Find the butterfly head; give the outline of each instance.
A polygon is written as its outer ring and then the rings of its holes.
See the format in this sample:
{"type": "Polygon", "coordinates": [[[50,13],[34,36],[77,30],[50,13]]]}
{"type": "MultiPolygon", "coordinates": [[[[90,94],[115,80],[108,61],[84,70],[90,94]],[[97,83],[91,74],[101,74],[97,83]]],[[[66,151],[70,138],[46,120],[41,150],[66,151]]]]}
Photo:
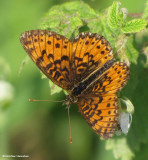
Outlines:
{"type": "Polygon", "coordinates": [[[68,95],[67,95],[65,100],[63,104],[64,105],[70,106],[72,104],[77,103],[78,99],[77,97],[70,94],[68,95]]]}

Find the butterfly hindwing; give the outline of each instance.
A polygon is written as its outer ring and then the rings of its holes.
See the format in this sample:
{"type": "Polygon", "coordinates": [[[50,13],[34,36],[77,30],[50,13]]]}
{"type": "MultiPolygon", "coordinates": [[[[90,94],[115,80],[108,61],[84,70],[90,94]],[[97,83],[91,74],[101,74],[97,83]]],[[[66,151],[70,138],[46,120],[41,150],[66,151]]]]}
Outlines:
{"type": "Polygon", "coordinates": [[[42,72],[56,84],[64,89],[68,90],[69,89],[73,79],[73,76],[71,70],[71,53],[72,49],[71,46],[72,46],[70,41],[66,38],[53,32],[45,30],[34,30],[30,31],[27,31],[21,34],[20,40],[24,48],[29,55],[42,72]]]}
{"type": "Polygon", "coordinates": [[[107,139],[113,136],[115,131],[116,131],[118,123],[119,111],[118,99],[116,93],[126,84],[128,79],[129,79],[129,70],[128,66],[124,63],[120,62],[115,62],[112,67],[110,67],[104,74],[99,77],[97,81],[84,92],[79,99],[78,106],[79,104],[79,109],[85,120],[87,121],[94,131],[104,138],[107,139]]]}
{"type": "Polygon", "coordinates": [[[98,95],[107,94],[117,93],[119,91],[125,86],[129,78],[129,73],[130,75],[129,68],[125,63],[119,62],[115,62],[106,72],[101,75],[95,83],[95,84],[89,87],[89,91],[85,91],[87,92],[91,92],[98,95]]]}
{"type": "Polygon", "coordinates": [[[105,139],[107,139],[113,136],[118,124],[118,115],[119,117],[118,108],[118,99],[116,95],[114,94],[110,94],[112,95],[106,95],[98,97],[98,96],[93,95],[89,95],[81,98],[78,103],[79,108],[80,112],[84,118],[92,128],[95,132],[105,139]]]}

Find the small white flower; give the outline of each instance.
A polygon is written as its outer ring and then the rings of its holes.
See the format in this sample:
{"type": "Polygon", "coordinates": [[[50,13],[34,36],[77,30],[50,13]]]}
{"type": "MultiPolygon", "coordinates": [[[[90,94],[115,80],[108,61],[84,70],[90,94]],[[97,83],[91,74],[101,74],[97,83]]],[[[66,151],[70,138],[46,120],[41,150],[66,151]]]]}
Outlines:
{"type": "Polygon", "coordinates": [[[1,105],[0,106],[6,103],[9,103],[13,98],[14,93],[14,89],[12,85],[10,83],[3,80],[1,80],[0,83],[0,103],[1,105]]]}

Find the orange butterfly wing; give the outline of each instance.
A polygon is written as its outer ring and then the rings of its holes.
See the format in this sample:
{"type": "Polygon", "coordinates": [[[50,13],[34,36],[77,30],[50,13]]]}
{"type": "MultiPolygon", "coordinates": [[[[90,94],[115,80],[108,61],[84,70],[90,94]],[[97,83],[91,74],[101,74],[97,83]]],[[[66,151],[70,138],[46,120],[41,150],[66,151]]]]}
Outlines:
{"type": "Polygon", "coordinates": [[[70,90],[79,82],[87,77],[87,75],[94,71],[95,69],[100,67],[109,60],[113,58],[112,50],[108,42],[104,37],[97,34],[86,33],[84,32],[80,34],[76,37],[72,43],[66,38],[54,32],[45,30],[33,30],[31,31],[27,31],[21,34],[20,40],[24,48],[29,55],[41,71],[50,79],[56,84],[66,90],[70,90]]]}
{"type": "Polygon", "coordinates": [[[24,48],[34,62],[43,73],[57,85],[61,87],[66,90],[70,90],[73,79],[73,76],[71,70],[72,47],[72,45],[70,41],[66,38],[54,32],[45,30],[33,30],[31,31],[27,31],[21,34],[20,39],[21,42],[24,48]]]}
{"type": "Polygon", "coordinates": [[[115,131],[116,131],[118,123],[119,111],[118,98],[116,94],[118,91],[122,89],[126,83],[129,77],[129,69],[127,65],[123,63],[119,62],[116,62],[115,64],[104,73],[99,78],[95,85],[91,86],[88,89],[80,98],[78,103],[79,109],[81,113],[84,118],[96,133],[100,135],[102,137],[106,139],[107,139],[113,136],[115,131]]]}
{"type": "Polygon", "coordinates": [[[108,41],[106,41],[104,37],[99,35],[95,33],[96,34],[82,32],[82,33],[77,36],[74,40],[72,46],[72,61],[74,73],[73,72],[75,79],[75,84],[76,84],[84,79],[91,73],[98,68],[105,64],[107,61],[112,59],[113,57],[111,48],[108,41]]]}

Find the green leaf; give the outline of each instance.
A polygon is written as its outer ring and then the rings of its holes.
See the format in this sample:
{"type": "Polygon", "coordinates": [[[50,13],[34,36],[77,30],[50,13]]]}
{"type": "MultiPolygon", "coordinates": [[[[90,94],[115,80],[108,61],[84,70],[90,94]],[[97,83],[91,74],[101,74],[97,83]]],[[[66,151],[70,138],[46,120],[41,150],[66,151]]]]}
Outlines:
{"type": "Polygon", "coordinates": [[[113,139],[113,138],[106,141],[106,149],[109,150],[113,150],[113,153],[116,159],[122,158],[120,159],[122,160],[131,160],[132,158],[133,156],[134,158],[134,154],[130,148],[129,147],[126,139],[125,137],[123,138],[119,138],[113,139]]]}
{"type": "Polygon", "coordinates": [[[19,70],[19,75],[20,75],[22,71],[25,64],[27,64],[30,59],[28,55],[23,59],[23,61],[21,63],[19,70]]]}
{"type": "Polygon", "coordinates": [[[41,79],[46,79],[47,78],[45,74],[43,74],[40,70],[41,75],[41,79]]]}
{"type": "Polygon", "coordinates": [[[134,46],[134,42],[133,44],[134,39],[133,35],[129,36],[124,35],[126,34],[121,34],[118,38],[118,39],[115,44],[116,51],[118,56],[120,60],[121,61],[125,62],[129,64],[130,62],[135,63],[137,63],[137,61],[139,53],[135,47],[134,46]]]}
{"type": "Polygon", "coordinates": [[[41,29],[45,29],[54,31],[59,33],[60,34],[64,35],[69,38],[76,35],[73,33],[81,27],[84,26],[88,19],[95,19],[97,16],[96,12],[88,5],[86,3],[78,1],[75,2],[68,2],[61,5],[57,5],[51,8],[46,15],[46,16],[41,23],[40,26],[41,29]]]}
{"type": "Polygon", "coordinates": [[[128,13],[127,9],[125,8],[121,8],[121,10],[120,10],[118,15],[117,18],[118,23],[119,27],[121,27],[125,24],[128,13]]]}
{"type": "Polygon", "coordinates": [[[83,19],[88,19],[96,17],[96,13],[88,4],[81,1],[78,1],[74,2],[68,2],[60,6],[64,8],[62,9],[67,12],[69,14],[74,15],[72,14],[76,15],[80,15],[78,16],[81,17],[83,19]]]}
{"type": "Polygon", "coordinates": [[[120,10],[120,7],[121,3],[119,2],[113,2],[112,6],[109,8],[108,15],[108,24],[112,29],[115,28],[117,29],[123,26],[124,25],[126,20],[127,14],[128,13],[126,8],[121,8],[120,10]]]}
{"type": "Polygon", "coordinates": [[[132,33],[139,32],[144,29],[144,28],[147,24],[145,20],[143,19],[134,19],[126,23],[124,27],[121,28],[121,31],[124,33],[132,33]]]}
{"type": "Polygon", "coordinates": [[[145,7],[144,12],[142,18],[144,19],[148,18],[148,0],[147,0],[145,4],[145,7]]]}
{"type": "Polygon", "coordinates": [[[148,79],[148,68],[144,67],[143,62],[144,60],[145,62],[145,57],[143,54],[139,54],[138,60],[137,62],[139,63],[135,64],[131,63],[130,68],[131,75],[130,73],[130,79],[127,85],[122,92],[122,94],[130,99],[134,105],[135,111],[132,117],[132,124],[128,134],[127,135],[127,141],[130,147],[133,151],[140,151],[142,142],[143,143],[147,143],[148,141],[148,123],[147,119],[148,115],[148,104],[147,97],[148,79]]]}
{"type": "Polygon", "coordinates": [[[100,34],[101,33],[102,35],[102,25],[101,20],[97,21],[98,20],[94,20],[89,23],[87,25],[89,29],[92,33],[96,33],[100,34]]]}
{"type": "Polygon", "coordinates": [[[126,56],[127,56],[129,61],[135,63],[137,63],[137,58],[138,60],[139,53],[135,47],[134,48],[133,40],[133,36],[132,36],[130,37],[129,37],[128,41],[127,41],[125,50],[126,56]]]}
{"type": "Polygon", "coordinates": [[[51,91],[51,95],[53,95],[53,94],[61,92],[63,89],[60,87],[59,87],[50,80],[49,79],[49,84],[51,91]]]}
{"type": "Polygon", "coordinates": [[[147,61],[146,65],[148,65],[148,46],[147,46],[143,48],[143,53],[145,54],[146,58],[146,63],[147,61]]]}
{"type": "Polygon", "coordinates": [[[147,160],[148,158],[148,144],[142,144],[141,147],[141,151],[140,152],[136,152],[135,155],[136,155],[133,160],[147,160]]]}
{"type": "Polygon", "coordinates": [[[114,48],[116,42],[117,36],[118,31],[114,32],[116,31],[112,29],[112,31],[110,28],[107,24],[107,23],[106,19],[103,19],[102,22],[102,34],[109,42],[112,48],[114,48]]]}
{"type": "Polygon", "coordinates": [[[124,97],[125,98],[120,98],[120,99],[126,106],[126,111],[129,113],[133,114],[134,112],[134,106],[130,100],[128,98],[124,97]]]}
{"type": "Polygon", "coordinates": [[[114,31],[116,30],[112,29],[108,26],[107,17],[105,16],[106,14],[106,10],[105,13],[101,14],[98,15],[101,17],[98,21],[97,19],[92,21],[90,21],[92,22],[87,24],[87,25],[92,33],[98,33],[99,35],[103,35],[110,44],[112,48],[114,48],[116,41],[117,38],[119,33],[121,32],[117,31],[114,31]]]}
{"type": "Polygon", "coordinates": [[[129,60],[126,54],[126,48],[129,37],[124,34],[120,34],[122,35],[118,36],[118,39],[116,41],[115,46],[118,57],[120,60],[120,61],[124,62],[128,62],[129,64],[129,60]]]}
{"type": "Polygon", "coordinates": [[[108,23],[111,28],[118,28],[117,17],[118,12],[119,8],[120,2],[113,2],[112,6],[109,8],[108,15],[108,23]]]}

